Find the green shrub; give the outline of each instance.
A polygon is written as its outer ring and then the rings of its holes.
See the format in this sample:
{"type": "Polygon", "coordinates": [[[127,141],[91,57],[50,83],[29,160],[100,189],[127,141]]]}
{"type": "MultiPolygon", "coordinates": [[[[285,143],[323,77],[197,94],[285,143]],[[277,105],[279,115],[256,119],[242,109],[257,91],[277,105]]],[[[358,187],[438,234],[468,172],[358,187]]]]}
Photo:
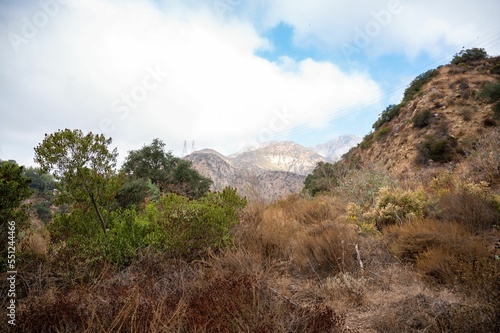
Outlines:
{"type": "Polygon", "coordinates": [[[500,102],[496,103],[493,107],[493,115],[496,120],[500,120],[500,102]]]}
{"type": "Polygon", "coordinates": [[[427,83],[438,74],[438,69],[431,69],[421,74],[414,79],[407,88],[404,93],[402,102],[401,104],[403,105],[412,99],[418,94],[420,93],[424,85],[427,83]]]}
{"type": "Polygon", "coordinates": [[[88,228],[96,217],[91,214],[76,210],[67,215],[58,215],[49,227],[53,241],[63,246],[60,253],[64,258],[76,258],[81,262],[93,263],[107,261],[119,266],[127,265],[136,255],[138,250],[148,247],[166,252],[175,257],[190,260],[194,259],[206,253],[210,248],[217,249],[231,244],[231,231],[238,221],[238,212],[246,204],[246,200],[239,197],[234,189],[227,188],[219,193],[211,193],[201,199],[193,200],[172,193],[161,197],[158,202],[151,202],[142,210],[138,212],[133,208],[118,210],[108,213],[105,217],[108,222],[108,230],[105,234],[97,228],[88,228]]]}
{"type": "Polygon", "coordinates": [[[463,50],[456,54],[455,55],[452,59],[451,64],[457,65],[461,63],[465,63],[473,61],[480,60],[488,58],[488,55],[486,51],[482,48],[473,48],[471,49],[463,50]]]}
{"type": "Polygon", "coordinates": [[[333,163],[323,162],[319,162],[313,171],[313,173],[308,175],[305,180],[304,185],[304,191],[314,196],[315,195],[322,192],[329,192],[339,185],[339,179],[344,178],[348,171],[348,168],[340,162],[333,163]]]}
{"type": "Polygon", "coordinates": [[[160,219],[159,223],[168,236],[166,250],[176,257],[181,257],[189,260],[194,259],[204,254],[210,249],[216,249],[230,245],[232,241],[231,230],[238,222],[238,211],[246,205],[246,200],[238,196],[235,189],[225,188],[222,192],[212,193],[198,200],[193,200],[174,194],[169,194],[161,198],[159,202],[160,210],[160,219]]]}
{"type": "Polygon", "coordinates": [[[490,71],[491,74],[500,75],[500,65],[495,65],[490,71]]]}
{"type": "Polygon", "coordinates": [[[402,102],[397,105],[389,105],[381,114],[377,121],[373,124],[372,128],[375,130],[379,129],[384,124],[388,122],[400,114],[401,108],[405,106],[407,102],[414,98],[417,94],[421,93],[423,86],[427,83],[434,77],[438,74],[438,69],[431,69],[426,72],[421,74],[414,79],[406,89],[404,93],[402,102]]]}
{"type": "Polygon", "coordinates": [[[492,83],[488,83],[484,86],[479,95],[482,99],[488,103],[494,103],[500,100],[500,81],[497,81],[492,83]]]}
{"type": "Polygon", "coordinates": [[[43,203],[36,204],[34,207],[39,218],[46,224],[52,219],[52,213],[49,206],[51,205],[47,202],[43,202],[43,203]]]}
{"type": "Polygon", "coordinates": [[[488,103],[495,103],[492,109],[493,111],[493,118],[495,119],[486,118],[484,122],[485,126],[496,126],[496,120],[500,120],[500,81],[491,83],[487,83],[483,88],[479,94],[480,98],[488,103]]]}
{"type": "Polygon", "coordinates": [[[379,140],[387,136],[390,132],[390,127],[386,126],[382,127],[376,132],[376,139],[379,140]]]}
{"type": "Polygon", "coordinates": [[[395,181],[391,177],[389,173],[382,169],[379,169],[373,166],[367,166],[356,169],[352,169],[339,181],[339,185],[335,188],[334,193],[335,194],[349,202],[353,202],[362,206],[370,206],[374,204],[374,199],[381,188],[394,185],[395,181]]]}
{"type": "Polygon", "coordinates": [[[399,105],[390,105],[386,107],[386,108],[381,114],[377,121],[372,126],[374,130],[378,130],[382,125],[388,122],[394,118],[394,117],[398,116],[401,110],[401,104],[399,105]]]}
{"type": "Polygon", "coordinates": [[[413,125],[418,128],[423,128],[429,125],[430,124],[431,116],[431,111],[427,109],[427,110],[417,113],[412,119],[413,125]]]}
{"type": "Polygon", "coordinates": [[[453,138],[449,137],[442,139],[438,139],[432,135],[426,135],[424,141],[417,145],[417,162],[421,164],[425,165],[431,160],[435,162],[444,163],[452,161],[454,159],[456,151],[456,142],[453,138]]]}
{"type": "Polygon", "coordinates": [[[370,134],[365,135],[361,143],[360,144],[361,149],[368,149],[372,146],[373,142],[373,133],[368,133],[370,134]]]}

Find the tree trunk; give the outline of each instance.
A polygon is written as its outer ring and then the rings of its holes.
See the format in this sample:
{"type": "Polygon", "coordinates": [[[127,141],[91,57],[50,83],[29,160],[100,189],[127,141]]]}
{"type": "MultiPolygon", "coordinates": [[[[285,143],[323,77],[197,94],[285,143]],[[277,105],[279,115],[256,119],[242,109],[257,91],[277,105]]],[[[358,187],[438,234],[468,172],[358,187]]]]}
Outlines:
{"type": "Polygon", "coordinates": [[[106,235],[106,226],[105,222],[103,218],[96,202],[94,198],[94,196],[91,192],[90,196],[93,206],[96,212],[101,223],[102,229],[103,227],[103,231],[106,235]]]}

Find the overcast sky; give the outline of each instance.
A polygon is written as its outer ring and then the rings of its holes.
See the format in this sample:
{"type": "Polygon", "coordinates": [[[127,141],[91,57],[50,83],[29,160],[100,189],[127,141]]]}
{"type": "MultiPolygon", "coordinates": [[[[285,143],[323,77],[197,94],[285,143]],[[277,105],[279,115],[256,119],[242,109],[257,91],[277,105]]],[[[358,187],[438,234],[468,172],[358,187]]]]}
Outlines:
{"type": "Polygon", "coordinates": [[[389,104],[399,102],[405,88],[417,74],[446,63],[463,48],[482,47],[491,55],[500,55],[500,3],[496,0],[473,1],[441,0],[344,1],[328,0],[189,0],[185,1],[159,0],[0,0],[0,160],[13,159],[24,165],[33,165],[34,147],[42,141],[45,134],[66,128],[103,133],[112,138],[122,160],[129,150],[137,149],[159,137],[177,157],[183,154],[185,140],[190,153],[193,141],[195,149],[212,148],[228,155],[244,147],[270,140],[291,140],[304,145],[322,143],[343,134],[366,135],[382,110],[389,104]]]}

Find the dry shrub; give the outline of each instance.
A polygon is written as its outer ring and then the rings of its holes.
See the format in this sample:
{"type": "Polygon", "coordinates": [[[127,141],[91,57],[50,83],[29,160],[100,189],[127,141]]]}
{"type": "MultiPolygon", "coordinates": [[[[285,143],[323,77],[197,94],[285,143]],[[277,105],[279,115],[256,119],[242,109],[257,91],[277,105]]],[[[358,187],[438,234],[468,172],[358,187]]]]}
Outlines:
{"type": "MultiPolygon", "coordinates": [[[[498,264],[489,259],[489,254],[484,243],[475,238],[469,238],[455,244],[442,244],[438,247],[430,248],[417,256],[416,267],[433,281],[442,284],[451,286],[458,285],[468,290],[477,291],[478,289],[491,288],[493,283],[497,283],[500,273],[498,264]]],[[[497,292],[499,297],[500,293],[497,292]]]]}
{"type": "Polygon", "coordinates": [[[467,157],[467,162],[469,172],[468,176],[477,182],[486,181],[492,184],[500,184],[500,145],[497,143],[500,142],[500,128],[494,128],[494,129],[478,137],[471,144],[463,146],[467,157]]]}
{"type": "MultiPolygon", "coordinates": [[[[235,242],[239,247],[243,247],[252,252],[259,252],[265,260],[270,261],[274,260],[287,261],[294,258],[294,262],[298,263],[301,268],[312,267],[322,270],[338,267],[336,256],[342,256],[342,252],[347,257],[351,257],[352,237],[353,233],[347,226],[343,226],[339,223],[328,222],[333,220],[342,215],[344,208],[332,198],[327,196],[310,199],[300,198],[296,196],[291,196],[267,207],[263,206],[250,205],[244,211],[241,222],[236,231],[235,242]]],[[[346,268],[351,266],[347,258],[342,266],[346,268]]]]}
{"type": "Polygon", "coordinates": [[[395,255],[402,259],[415,264],[417,268],[431,282],[455,288],[470,295],[480,298],[492,306],[500,308],[500,292],[497,287],[500,283],[500,262],[494,258],[488,250],[489,242],[485,236],[476,236],[469,230],[460,224],[431,220],[423,220],[398,227],[394,226],[386,230],[386,235],[390,239],[391,249],[395,255]]]}
{"type": "Polygon", "coordinates": [[[478,183],[456,182],[450,191],[444,191],[439,198],[439,204],[440,210],[439,217],[446,221],[456,222],[464,226],[474,232],[483,232],[491,229],[493,225],[497,224],[500,219],[500,215],[499,204],[490,193],[488,184],[484,182],[478,183]]]}
{"type": "Polygon", "coordinates": [[[214,278],[208,279],[190,297],[184,320],[186,321],[185,328],[189,331],[235,332],[240,331],[247,331],[252,326],[252,331],[259,332],[269,331],[273,322],[267,322],[259,318],[261,314],[269,313],[269,309],[266,309],[266,305],[261,298],[258,282],[253,276],[240,275],[236,275],[225,277],[218,276],[214,278]]]}
{"type": "Polygon", "coordinates": [[[243,212],[240,225],[235,229],[235,243],[240,247],[247,249],[248,251],[261,254],[265,259],[278,260],[284,260],[289,256],[290,248],[290,240],[299,227],[298,223],[290,218],[284,209],[277,207],[270,207],[268,208],[263,205],[257,204],[250,204],[243,212]]]}
{"type": "Polygon", "coordinates": [[[65,287],[64,291],[49,288],[37,296],[29,296],[20,300],[17,319],[19,331],[26,332],[215,332],[348,332],[345,323],[345,314],[319,302],[303,302],[293,301],[268,285],[274,281],[269,271],[264,268],[260,257],[243,249],[228,250],[217,255],[213,254],[205,260],[191,263],[170,260],[163,254],[147,249],[137,256],[127,269],[111,272],[104,270],[94,281],[65,287]]]}
{"type": "Polygon", "coordinates": [[[266,279],[254,274],[246,274],[236,271],[214,270],[212,265],[209,270],[205,270],[199,278],[196,287],[190,290],[183,322],[183,331],[198,332],[348,332],[345,326],[345,315],[324,304],[300,304],[281,295],[275,290],[267,285],[266,279]]]}
{"type": "Polygon", "coordinates": [[[303,272],[310,272],[316,274],[326,273],[330,274],[334,273],[354,271],[356,267],[355,254],[355,245],[357,241],[355,231],[348,225],[337,223],[325,223],[312,228],[306,229],[297,234],[294,241],[295,245],[293,249],[293,261],[296,267],[303,272]]]}
{"type": "Polygon", "coordinates": [[[327,277],[322,283],[320,289],[321,293],[326,300],[330,300],[334,302],[343,304],[345,306],[362,306],[366,304],[368,278],[362,276],[360,277],[356,277],[349,273],[343,273],[332,277],[327,277]]]}
{"type": "Polygon", "coordinates": [[[31,297],[30,300],[19,307],[16,320],[16,327],[21,332],[37,332],[41,333],[48,332],[77,332],[81,330],[82,324],[86,320],[79,305],[83,305],[81,294],[76,292],[67,295],[63,295],[59,292],[49,290],[39,297],[31,297]]]}
{"type": "Polygon", "coordinates": [[[240,274],[245,274],[259,276],[265,275],[270,268],[276,268],[274,267],[265,265],[261,253],[252,252],[240,247],[233,248],[230,248],[216,255],[212,253],[211,254],[208,260],[203,261],[204,265],[214,271],[223,272],[226,274],[231,274],[237,272],[240,274]]]}
{"type": "Polygon", "coordinates": [[[262,220],[258,230],[265,256],[270,258],[285,259],[290,255],[290,241],[301,227],[296,220],[291,219],[286,213],[284,209],[274,208],[268,208],[263,214],[262,220]]]}
{"type": "MultiPolygon", "coordinates": [[[[176,310],[183,294],[183,281],[189,278],[185,264],[175,264],[159,254],[147,249],[128,269],[119,272],[107,265],[89,268],[93,272],[87,272],[88,278],[80,280],[77,285],[70,280],[60,280],[52,287],[46,287],[39,293],[31,293],[19,300],[18,319],[18,328],[23,332],[151,332],[172,331],[167,324],[173,318],[177,318],[176,310]]],[[[61,275],[65,274],[56,270],[65,268],[58,268],[55,264],[51,267],[53,275],[61,275]]],[[[50,278],[45,276],[43,284],[50,282],[50,278]]],[[[79,272],[65,272],[76,276],[79,272]]]]}
{"type": "Polygon", "coordinates": [[[317,196],[313,199],[302,198],[298,195],[291,195],[270,205],[270,208],[282,209],[288,219],[293,220],[301,224],[313,224],[328,220],[334,220],[342,214],[343,205],[330,196],[324,195],[317,196]]]}
{"type": "Polygon", "coordinates": [[[47,255],[50,242],[50,236],[47,230],[43,228],[38,230],[30,230],[26,236],[22,240],[19,245],[22,252],[34,254],[39,255],[47,255]]]}
{"type": "Polygon", "coordinates": [[[395,225],[385,228],[384,233],[389,240],[391,250],[398,258],[411,262],[415,262],[418,256],[427,250],[433,248],[438,247],[444,244],[450,244],[459,243],[463,240],[471,237],[471,233],[462,226],[455,223],[449,223],[441,221],[431,220],[419,220],[399,226],[395,225]]]}
{"type": "Polygon", "coordinates": [[[488,307],[483,304],[474,304],[450,302],[440,297],[424,293],[420,293],[416,295],[411,295],[402,300],[392,304],[380,315],[373,318],[373,328],[380,332],[392,333],[409,332],[423,332],[436,333],[451,332],[455,333],[459,332],[463,333],[476,332],[492,333],[497,332],[499,326],[495,319],[494,309],[488,307]]]}
{"type": "Polygon", "coordinates": [[[132,287],[128,287],[121,285],[104,285],[94,289],[90,289],[83,286],[79,288],[74,288],[68,292],[47,292],[38,297],[31,297],[25,300],[18,313],[18,329],[23,332],[154,332],[155,327],[160,325],[159,318],[165,318],[169,311],[164,307],[164,300],[149,297],[142,292],[139,283],[132,287]]]}

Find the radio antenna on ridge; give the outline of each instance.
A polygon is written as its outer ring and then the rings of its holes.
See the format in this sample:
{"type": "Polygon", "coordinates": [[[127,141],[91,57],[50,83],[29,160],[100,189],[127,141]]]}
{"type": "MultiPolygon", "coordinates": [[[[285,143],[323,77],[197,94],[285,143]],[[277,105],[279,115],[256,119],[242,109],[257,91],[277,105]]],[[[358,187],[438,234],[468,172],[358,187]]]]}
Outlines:
{"type": "Polygon", "coordinates": [[[184,140],[184,144],[182,156],[186,156],[187,154],[187,140],[184,140]]]}

